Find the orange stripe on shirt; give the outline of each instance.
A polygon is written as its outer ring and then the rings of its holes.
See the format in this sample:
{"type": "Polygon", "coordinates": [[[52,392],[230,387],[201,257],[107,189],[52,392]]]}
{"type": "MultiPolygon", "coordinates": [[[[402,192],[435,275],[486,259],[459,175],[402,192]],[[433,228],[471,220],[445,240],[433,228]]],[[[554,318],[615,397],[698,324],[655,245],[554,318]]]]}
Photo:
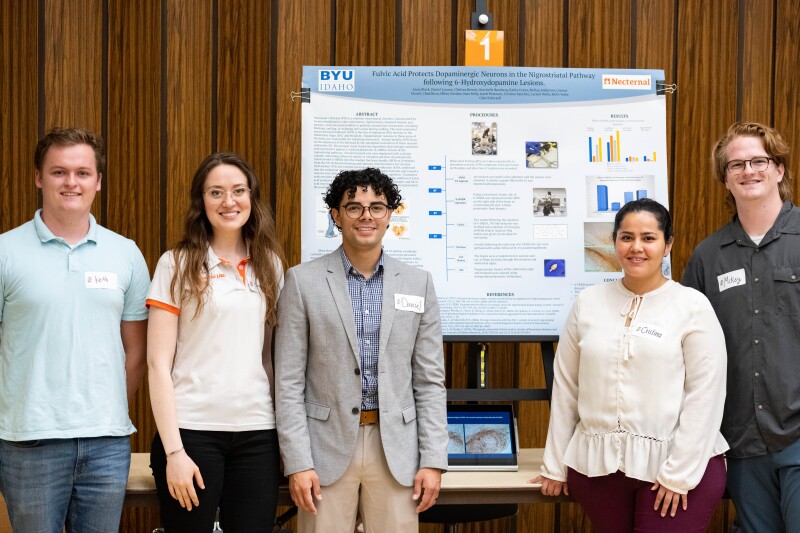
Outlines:
{"type": "Polygon", "coordinates": [[[170,305],[156,300],[151,299],[147,299],[146,304],[148,308],[152,306],[165,310],[171,313],[176,315],[180,315],[180,309],[176,307],[170,305]]]}

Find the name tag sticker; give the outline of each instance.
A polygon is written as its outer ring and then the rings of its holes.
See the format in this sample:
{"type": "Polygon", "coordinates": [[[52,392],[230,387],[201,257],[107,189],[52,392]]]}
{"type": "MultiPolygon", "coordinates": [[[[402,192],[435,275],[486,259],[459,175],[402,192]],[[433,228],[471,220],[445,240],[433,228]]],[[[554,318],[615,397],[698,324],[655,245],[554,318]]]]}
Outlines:
{"type": "Polygon", "coordinates": [[[653,326],[646,324],[638,323],[635,328],[632,329],[631,334],[634,336],[645,338],[658,342],[663,342],[666,333],[660,326],[653,326]]]}
{"type": "Polygon", "coordinates": [[[409,311],[421,314],[424,312],[424,306],[425,302],[424,297],[411,295],[395,294],[394,298],[395,300],[395,310],[409,311]]]}
{"type": "Polygon", "coordinates": [[[118,285],[117,274],[113,272],[87,272],[84,274],[85,288],[92,289],[111,289],[115,290],[118,289],[118,285]]]}
{"type": "Polygon", "coordinates": [[[745,271],[743,268],[726,273],[718,276],[719,291],[722,292],[730,288],[738,286],[742,286],[746,284],[746,278],[745,271]]]}

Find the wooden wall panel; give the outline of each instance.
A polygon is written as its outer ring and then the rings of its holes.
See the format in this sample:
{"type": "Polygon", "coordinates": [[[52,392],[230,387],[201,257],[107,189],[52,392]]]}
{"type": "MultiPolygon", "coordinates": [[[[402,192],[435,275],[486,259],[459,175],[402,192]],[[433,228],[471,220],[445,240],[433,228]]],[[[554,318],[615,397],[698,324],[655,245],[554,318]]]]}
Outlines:
{"type": "Polygon", "coordinates": [[[212,113],[212,52],[213,0],[166,0],[167,24],[166,74],[167,78],[166,125],[166,150],[167,174],[161,178],[166,180],[166,225],[167,247],[171,248],[182,235],[183,216],[188,203],[188,193],[193,175],[202,160],[213,150],[212,113]]]}
{"type": "Polygon", "coordinates": [[[452,33],[451,22],[451,0],[402,0],[401,5],[401,23],[402,33],[401,38],[400,65],[418,66],[429,65],[438,66],[451,64],[451,37],[452,33]]]}
{"type": "Polygon", "coordinates": [[[263,198],[270,202],[270,163],[273,147],[272,143],[264,142],[270,136],[270,123],[271,78],[270,69],[271,23],[272,3],[247,0],[219,0],[218,72],[217,80],[218,132],[217,150],[222,151],[233,151],[243,156],[253,167],[260,179],[263,198]]]}
{"type": "Polygon", "coordinates": [[[524,27],[525,33],[520,38],[524,40],[524,66],[533,67],[565,67],[564,60],[564,0],[525,0],[525,18],[524,27]]]}
{"type": "Polygon", "coordinates": [[[727,221],[730,216],[724,205],[725,187],[713,178],[710,169],[710,152],[713,143],[736,118],[737,27],[738,11],[736,2],[725,0],[711,0],[702,3],[688,0],[679,3],[678,42],[678,95],[675,119],[675,141],[674,178],[676,184],[673,205],[676,239],[672,253],[674,278],[679,279],[694,248],[700,241],[727,221]]]}
{"type": "Polygon", "coordinates": [[[789,167],[794,177],[794,192],[795,204],[800,200],[800,135],[800,85],[798,64],[800,66],[800,0],[782,0],[778,5],[776,21],[775,79],[774,88],[774,125],[782,134],[793,149],[789,167]]]}
{"type": "Polygon", "coordinates": [[[631,0],[569,0],[568,24],[569,28],[568,47],[569,67],[594,68],[629,68],[631,53],[631,0]]]}
{"type": "Polygon", "coordinates": [[[774,64],[773,46],[774,28],[773,29],[774,5],[773,0],[744,0],[743,10],[740,14],[741,26],[743,30],[740,35],[739,82],[741,89],[739,100],[737,118],[770,124],[772,113],[772,95],[774,81],[772,75],[774,64]]]}
{"type": "Polygon", "coordinates": [[[45,77],[44,81],[45,95],[45,127],[59,126],[66,127],[71,126],[84,127],[100,133],[102,124],[102,76],[103,72],[102,55],[103,1],[99,0],[76,2],[65,0],[50,0],[45,3],[45,77]]]}
{"type": "Polygon", "coordinates": [[[278,65],[273,66],[277,80],[275,138],[280,140],[276,142],[274,179],[276,183],[277,195],[276,216],[278,231],[289,265],[300,263],[300,224],[301,154],[297,147],[301,145],[301,113],[302,105],[299,100],[291,100],[290,93],[301,89],[302,65],[321,65],[332,64],[333,58],[329,45],[331,38],[331,3],[327,0],[318,0],[299,2],[284,0],[278,3],[278,17],[281,23],[275,30],[278,34],[278,65]]]}
{"type": "Polygon", "coordinates": [[[38,5],[34,2],[17,3],[3,1],[0,5],[0,137],[0,182],[6,192],[0,196],[0,233],[7,231],[31,219],[37,207],[37,190],[34,183],[33,153],[37,139],[37,125],[39,113],[37,98],[38,77],[37,36],[39,31],[38,22],[38,5]]]}
{"type": "MultiPolygon", "coordinates": [[[[666,83],[675,83],[676,63],[674,40],[675,30],[675,2],[660,0],[634,0],[635,12],[634,26],[635,30],[635,51],[632,68],[655,69],[664,70],[666,83]]],[[[673,146],[669,140],[673,138],[674,132],[674,106],[677,95],[669,93],[666,97],[666,105],[667,123],[666,127],[667,137],[668,176],[670,183],[670,201],[673,201],[673,177],[672,166],[674,165],[673,146]]]]}
{"type": "Polygon", "coordinates": [[[396,0],[385,0],[378,2],[367,0],[337,0],[336,5],[335,65],[347,66],[396,65],[395,49],[396,27],[396,0]]]}

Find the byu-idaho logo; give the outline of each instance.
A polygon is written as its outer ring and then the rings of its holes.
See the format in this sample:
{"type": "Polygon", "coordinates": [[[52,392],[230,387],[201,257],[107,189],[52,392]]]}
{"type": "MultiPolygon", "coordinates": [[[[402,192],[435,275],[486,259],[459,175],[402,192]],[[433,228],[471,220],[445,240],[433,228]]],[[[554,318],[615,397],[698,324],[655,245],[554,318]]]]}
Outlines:
{"type": "Polygon", "coordinates": [[[319,72],[319,83],[318,88],[319,92],[355,92],[355,73],[353,69],[347,70],[340,69],[334,70],[321,70],[319,72]]]}

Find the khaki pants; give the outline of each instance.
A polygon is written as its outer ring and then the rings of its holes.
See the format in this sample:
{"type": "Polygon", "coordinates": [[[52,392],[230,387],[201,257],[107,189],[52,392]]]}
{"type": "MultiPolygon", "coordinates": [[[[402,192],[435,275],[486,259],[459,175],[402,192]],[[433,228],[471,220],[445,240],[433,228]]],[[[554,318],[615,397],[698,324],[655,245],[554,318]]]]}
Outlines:
{"type": "Polygon", "coordinates": [[[322,500],[314,502],[318,512],[316,516],[302,510],[298,514],[298,533],[353,533],[357,508],[363,520],[366,533],[410,533],[419,531],[417,509],[418,502],[412,500],[413,488],[400,485],[391,474],[384,454],[378,425],[362,425],[359,429],[355,450],[350,465],[342,477],[331,485],[321,488],[322,500]]]}

